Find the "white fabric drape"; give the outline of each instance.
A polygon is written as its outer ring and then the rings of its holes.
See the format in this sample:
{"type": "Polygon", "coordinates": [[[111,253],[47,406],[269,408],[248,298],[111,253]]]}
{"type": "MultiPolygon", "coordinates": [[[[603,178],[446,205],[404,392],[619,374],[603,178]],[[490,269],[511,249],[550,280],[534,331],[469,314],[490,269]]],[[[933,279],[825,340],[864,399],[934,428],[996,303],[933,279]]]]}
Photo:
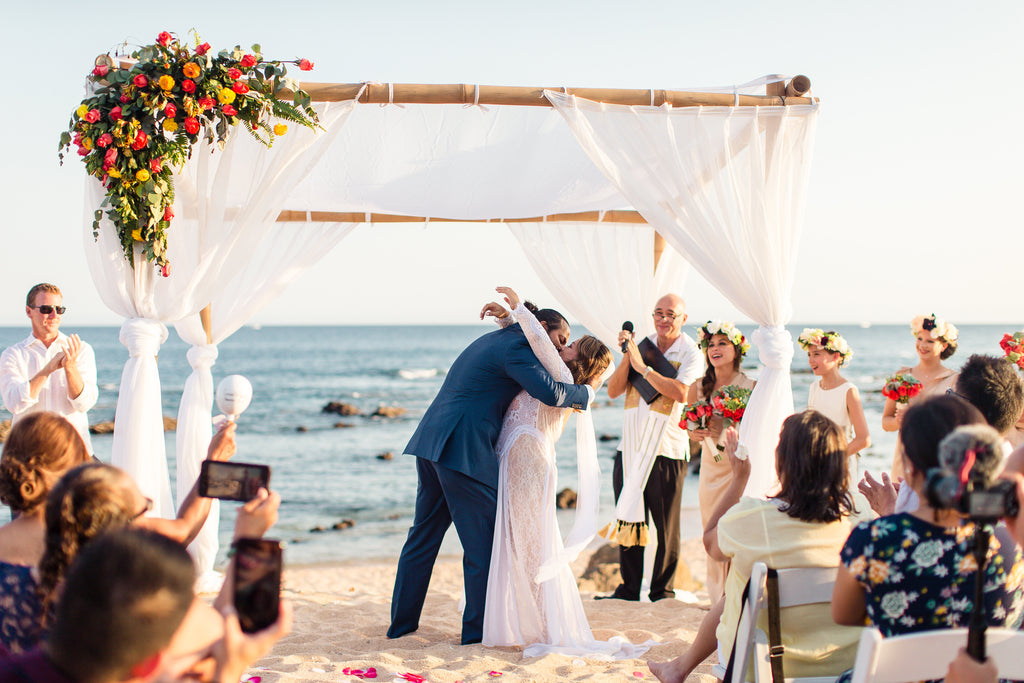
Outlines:
{"type": "Polygon", "coordinates": [[[508,223],[509,227],[534,270],[564,309],[563,313],[578,320],[594,335],[611,348],[618,350],[617,337],[624,321],[633,322],[637,340],[655,331],[650,314],[658,297],[668,292],[681,293],[689,272],[689,264],[669,246],[663,251],[656,270],[654,266],[654,229],[649,225],[602,223],[508,223]]]}
{"type": "MultiPolygon", "coordinates": [[[[267,232],[262,241],[249,245],[248,267],[235,275],[211,301],[211,340],[209,344],[199,315],[195,314],[174,324],[179,336],[192,345],[187,357],[193,370],[185,383],[179,408],[176,440],[178,500],[182,500],[197,479],[212,433],[212,416],[214,393],[212,367],[218,355],[217,345],[236,331],[269,303],[297,277],[317,262],[357,226],[353,223],[288,223],[267,232]]],[[[189,547],[201,576],[212,570],[218,549],[219,505],[214,500],[214,506],[202,530],[189,547]]]]}
{"type": "Polygon", "coordinates": [[[154,500],[155,514],[173,518],[175,511],[167,474],[156,352],[167,333],[164,325],[198,312],[240,271],[248,268],[249,244],[258,243],[266,232],[280,227],[274,222],[291,190],[305,177],[333,139],[353,105],[349,102],[338,105],[318,105],[324,130],[317,133],[296,125],[269,150],[238,127],[232,130],[222,151],[217,152],[205,141],[198,142],[189,161],[175,175],[176,200],[174,221],[168,247],[171,275],[164,279],[136,253],[135,268],[126,260],[112,225],[105,217],[94,241],[92,233],[92,217],[105,198],[100,181],[89,178],[86,193],[85,250],[92,278],[106,306],[126,319],[121,336],[131,355],[121,379],[111,460],[135,478],[143,492],[154,500]]]}
{"type": "Polygon", "coordinates": [[[773,454],[782,420],[794,410],[789,370],[794,343],[784,326],[791,316],[791,293],[818,108],[817,104],[781,107],[698,107],[682,109],[604,105],[549,91],[545,94],[563,116],[590,157],[650,224],[743,313],[761,326],[752,336],[764,365],[741,426],[741,440],[752,455],[752,472],[746,493],[761,496],[775,485],[773,454]]]}

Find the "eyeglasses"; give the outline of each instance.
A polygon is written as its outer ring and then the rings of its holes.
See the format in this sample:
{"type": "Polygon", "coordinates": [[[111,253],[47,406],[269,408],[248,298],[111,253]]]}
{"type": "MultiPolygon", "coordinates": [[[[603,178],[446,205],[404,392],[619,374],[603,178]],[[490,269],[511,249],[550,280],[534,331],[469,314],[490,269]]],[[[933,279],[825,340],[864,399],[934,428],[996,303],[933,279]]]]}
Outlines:
{"type": "Polygon", "coordinates": [[[130,521],[134,522],[145,515],[153,509],[154,505],[153,499],[146,497],[145,500],[146,502],[144,508],[133,516],[130,521]]]}
{"type": "Polygon", "coordinates": [[[672,312],[664,312],[656,311],[652,313],[652,317],[657,320],[661,319],[666,320],[670,322],[674,322],[679,316],[672,312]]]}
{"type": "Polygon", "coordinates": [[[959,393],[952,387],[946,389],[945,395],[949,395],[954,396],[970,403],[970,400],[965,396],[959,393]]]}
{"type": "Polygon", "coordinates": [[[42,305],[34,306],[36,305],[31,305],[28,307],[36,309],[43,315],[49,315],[55,312],[59,315],[63,315],[67,309],[63,306],[42,305]]]}

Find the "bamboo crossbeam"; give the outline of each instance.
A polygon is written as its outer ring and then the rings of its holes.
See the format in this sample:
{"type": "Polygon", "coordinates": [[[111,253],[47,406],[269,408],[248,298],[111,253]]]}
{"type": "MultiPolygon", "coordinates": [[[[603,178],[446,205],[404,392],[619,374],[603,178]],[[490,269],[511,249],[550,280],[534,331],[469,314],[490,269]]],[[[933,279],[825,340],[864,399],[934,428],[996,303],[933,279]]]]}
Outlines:
{"type": "MultiPolygon", "coordinates": [[[[686,92],[657,89],[627,89],[496,86],[461,84],[411,84],[361,83],[343,84],[321,83],[302,83],[302,87],[314,101],[325,102],[347,101],[357,98],[360,103],[392,104],[468,104],[530,106],[552,106],[542,92],[549,90],[564,92],[589,100],[612,104],[635,106],[669,104],[673,107],[706,106],[778,106],[815,103],[816,98],[804,96],[810,89],[810,80],[805,76],[797,76],[783,89],[775,88],[767,95],[736,95],[729,93],[686,92]]],[[[289,97],[287,90],[282,96],[289,97]]]]}
{"type": "Polygon", "coordinates": [[[427,217],[374,213],[352,212],[305,211],[296,210],[282,210],[277,217],[277,222],[327,222],[372,223],[422,223],[427,222],[454,223],[491,223],[576,222],[635,224],[646,224],[646,220],[637,212],[632,210],[610,210],[603,213],[596,211],[554,214],[546,216],[519,218],[463,219],[427,217]]]}

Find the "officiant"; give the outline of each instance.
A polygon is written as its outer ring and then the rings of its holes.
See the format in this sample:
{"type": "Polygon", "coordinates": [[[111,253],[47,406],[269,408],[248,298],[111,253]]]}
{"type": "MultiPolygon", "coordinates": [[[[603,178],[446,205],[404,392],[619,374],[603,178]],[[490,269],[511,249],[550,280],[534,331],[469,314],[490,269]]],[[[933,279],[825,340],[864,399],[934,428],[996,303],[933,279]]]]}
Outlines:
{"type": "Polygon", "coordinates": [[[681,497],[689,459],[689,442],[685,431],[679,425],[689,386],[703,374],[703,357],[694,340],[681,331],[687,319],[685,301],[677,294],[666,294],[657,301],[653,314],[655,333],[637,343],[625,328],[618,337],[620,347],[625,349],[622,360],[607,383],[609,397],[613,399],[625,393],[623,438],[614,460],[613,479],[617,520],[605,535],[619,543],[622,583],[612,595],[598,597],[636,601],[640,599],[648,524],[653,524],[658,537],[649,594],[651,602],[674,597],[674,579],[679,559],[681,497]]]}

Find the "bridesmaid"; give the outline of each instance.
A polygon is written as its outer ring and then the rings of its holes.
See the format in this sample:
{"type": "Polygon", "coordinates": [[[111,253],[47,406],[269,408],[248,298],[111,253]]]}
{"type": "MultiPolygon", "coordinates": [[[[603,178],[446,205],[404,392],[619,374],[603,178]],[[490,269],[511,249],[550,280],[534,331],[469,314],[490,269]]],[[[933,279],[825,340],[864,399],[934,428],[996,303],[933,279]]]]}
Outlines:
{"type": "MultiPolygon", "coordinates": [[[[957,349],[958,331],[954,325],[932,314],[927,316],[918,316],[911,322],[911,329],[916,338],[915,347],[919,360],[918,364],[913,367],[901,367],[898,373],[908,373],[922,383],[922,391],[907,404],[898,405],[893,399],[886,399],[882,420],[882,430],[889,432],[898,432],[901,427],[903,412],[910,405],[926,397],[944,393],[953,387],[958,373],[943,365],[942,361],[951,357],[957,349]]],[[[903,476],[902,459],[900,455],[900,447],[898,441],[892,468],[892,478],[894,482],[903,476]]]]}
{"type": "MultiPolygon", "coordinates": [[[[706,399],[723,387],[731,385],[752,389],[755,383],[740,370],[743,357],[750,347],[749,342],[731,322],[708,321],[698,332],[699,344],[705,355],[706,372],[702,380],[691,385],[687,399],[688,403],[706,399]]],[[[714,417],[709,429],[689,431],[689,438],[702,442],[698,493],[702,525],[706,528],[715,510],[718,500],[727,487],[732,475],[731,464],[719,448],[724,444],[721,417],[714,417]]],[[[724,594],[724,585],[729,566],[729,562],[721,562],[707,557],[707,588],[713,604],[724,594]]]]}

